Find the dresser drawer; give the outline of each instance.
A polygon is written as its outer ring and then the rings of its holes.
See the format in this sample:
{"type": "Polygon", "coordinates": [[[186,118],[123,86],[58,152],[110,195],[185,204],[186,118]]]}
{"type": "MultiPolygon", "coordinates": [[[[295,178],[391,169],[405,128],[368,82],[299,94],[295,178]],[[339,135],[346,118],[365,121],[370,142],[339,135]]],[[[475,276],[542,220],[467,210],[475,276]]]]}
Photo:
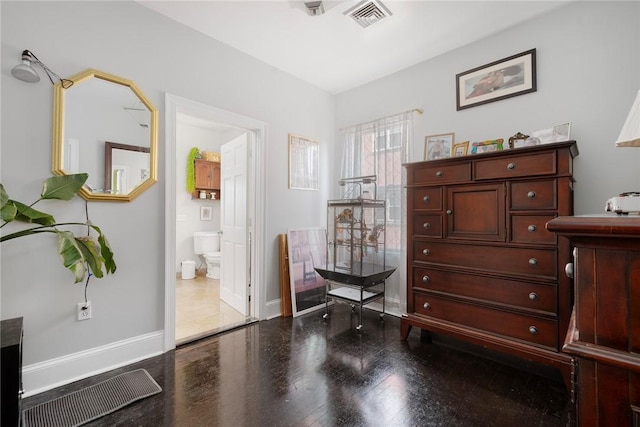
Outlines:
{"type": "Polygon", "coordinates": [[[419,267],[413,267],[413,288],[431,292],[445,293],[450,295],[483,301],[490,304],[495,304],[515,306],[527,310],[533,310],[553,314],[557,314],[556,295],[556,285],[546,285],[521,281],[493,278],[489,280],[484,276],[419,267]]]}
{"type": "Polygon", "coordinates": [[[557,215],[511,215],[511,241],[515,243],[536,244],[550,244],[555,245],[557,242],[556,234],[548,231],[545,226],[547,222],[555,218],[557,215]]]}
{"type": "Polygon", "coordinates": [[[413,236],[438,237],[442,237],[442,219],[441,215],[437,214],[432,214],[428,215],[413,215],[413,236]]]}
{"type": "Polygon", "coordinates": [[[503,158],[482,160],[476,160],[474,164],[474,179],[478,180],[521,177],[526,177],[548,175],[552,175],[556,174],[556,151],[545,153],[524,155],[520,156],[512,156],[503,158]]]}
{"type": "Polygon", "coordinates": [[[542,181],[527,181],[511,183],[510,194],[510,208],[513,210],[534,210],[538,209],[551,210],[557,209],[557,187],[556,180],[546,180],[542,181]]]}
{"type": "Polygon", "coordinates": [[[460,182],[465,182],[470,180],[471,176],[471,162],[469,161],[460,164],[450,165],[430,165],[425,162],[424,166],[413,168],[410,171],[411,175],[407,179],[409,184],[436,184],[460,182]]]}
{"type": "Polygon", "coordinates": [[[426,187],[424,188],[415,188],[411,190],[414,210],[437,211],[442,209],[442,187],[426,187]]]}
{"type": "Polygon", "coordinates": [[[539,346],[558,349],[558,325],[556,320],[499,310],[482,306],[424,294],[416,292],[413,296],[414,300],[414,310],[416,314],[427,316],[475,329],[524,341],[539,346]]]}
{"type": "Polygon", "coordinates": [[[557,279],[556,256],[556,249],[538,249],[460,244],[413,240],[413,259],[418,262],[426,262],[435,264],[466,268],[510,274],[528,275],[537,277],[553,279],[557,279]]]}

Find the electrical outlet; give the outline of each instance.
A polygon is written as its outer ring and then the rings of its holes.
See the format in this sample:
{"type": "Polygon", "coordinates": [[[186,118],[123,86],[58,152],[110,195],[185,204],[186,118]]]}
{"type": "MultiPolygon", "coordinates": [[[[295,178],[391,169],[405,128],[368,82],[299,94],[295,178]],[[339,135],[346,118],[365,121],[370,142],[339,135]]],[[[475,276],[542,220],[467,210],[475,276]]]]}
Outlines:
{"type": "Polygon", "coordinates": [[[91,301],[89,301],[85,303],[78,303],[77,306],[77,319],[78,321],[91,319],[92,315],[92,312],[91,301]]]}

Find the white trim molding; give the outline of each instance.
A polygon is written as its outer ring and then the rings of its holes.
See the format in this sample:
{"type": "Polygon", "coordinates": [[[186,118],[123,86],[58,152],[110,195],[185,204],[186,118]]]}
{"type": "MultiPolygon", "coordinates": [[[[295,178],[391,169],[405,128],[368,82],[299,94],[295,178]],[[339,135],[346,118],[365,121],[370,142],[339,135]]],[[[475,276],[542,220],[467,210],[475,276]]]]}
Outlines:
{"type": "Polygon", "coordinates": [[[71,354],[41,362],[36,363],[23,367],[22,374],[23,387],[25,391],[24,397],[28,397],[60,386],[142,360],[162,354],[164,339],[162,331],[158,331],[71,354]]]}

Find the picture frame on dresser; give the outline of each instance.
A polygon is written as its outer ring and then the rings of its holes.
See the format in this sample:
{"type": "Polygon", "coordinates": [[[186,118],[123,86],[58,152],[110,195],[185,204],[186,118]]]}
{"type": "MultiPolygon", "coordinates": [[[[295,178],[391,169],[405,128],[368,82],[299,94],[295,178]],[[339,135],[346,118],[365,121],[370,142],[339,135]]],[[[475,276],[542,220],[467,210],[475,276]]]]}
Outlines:
{"type": "Polygon", "coordinates": [[[469,70],[456,75],[456,102],[458,111],[476,106],[485,104],[537,91],[536,74],[536,49],[534,48],[469,70]]]}
{"type": "Polygon", "coordinates": [[[467,155],[468,154],[468,150],[469,142],[471,141],[465,141],[463,142],[454,144],[453,147],[452,154],[453,152],[453,157],[462,157],[467,155]]]}
{"type": "Polygon", "coordinates": [[[434,160],[448,158],[452,157],[452,150],[455,137],[455,133],[446,133],[444,134],[431,135],[425,137],[424,156],[424,160],[434,160]]]}

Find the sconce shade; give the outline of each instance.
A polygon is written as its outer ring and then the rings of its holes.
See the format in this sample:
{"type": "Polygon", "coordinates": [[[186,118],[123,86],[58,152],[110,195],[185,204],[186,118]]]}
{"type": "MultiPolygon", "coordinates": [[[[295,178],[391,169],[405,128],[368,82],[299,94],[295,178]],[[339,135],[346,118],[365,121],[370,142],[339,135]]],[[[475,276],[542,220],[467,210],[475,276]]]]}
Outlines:
{"type": "Polygon", "coordinates": [[[616,143],[616,147],[640,147],[640,90],[638,93],[632,106],[628,116],[624,124],[616,143]]]}
{"type": "Polygon", "coordinates": [[[20,80],[31,83],[35,83],[40,81],[40,77],[36,71],[31,65],[31,56],[29,55],[29,51],[25,50],[22,54],[22,62],[18,65],[13,68],[11,72],[14,77],[20,80]]]}

